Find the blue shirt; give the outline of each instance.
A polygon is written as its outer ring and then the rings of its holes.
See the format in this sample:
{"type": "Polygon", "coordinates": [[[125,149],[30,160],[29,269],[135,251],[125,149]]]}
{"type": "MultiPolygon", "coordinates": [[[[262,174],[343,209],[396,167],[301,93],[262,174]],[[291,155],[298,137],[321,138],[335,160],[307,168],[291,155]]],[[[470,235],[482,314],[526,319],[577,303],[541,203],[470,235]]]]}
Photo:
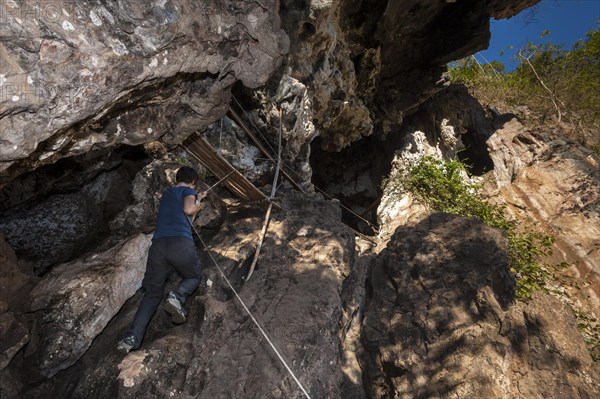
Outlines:
{"type": "Polygon", "coordinates": [[[191,225],[192,217],[187,216],[184,212],[183,206],[184,202],[184,197],[189,196],[197,196],[197,192],[192,188],[184,186],[175,186],[165,190],[162,197],[159,210],[156,230],[154,231],[153,239],[164,237],[185,237],[192,239],[191,225]]]}

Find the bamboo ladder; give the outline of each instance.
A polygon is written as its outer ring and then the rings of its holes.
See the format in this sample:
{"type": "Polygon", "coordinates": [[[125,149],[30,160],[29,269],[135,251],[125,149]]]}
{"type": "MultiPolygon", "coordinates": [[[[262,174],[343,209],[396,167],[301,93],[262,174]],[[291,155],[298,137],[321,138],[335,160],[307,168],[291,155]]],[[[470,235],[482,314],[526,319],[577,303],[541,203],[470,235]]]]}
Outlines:
{"type": "Polygon", "coordinates": [[[198,134],[193,134],[186,139],[180,146],[195,158],[213,174],[217,179],[222,179],[229,175],[232,175],[222,183],[235,195],[244,201],[257,201],[267,199],[266,195],[259,190],[234,167],[217,152],[203,137],[198,134]]]}

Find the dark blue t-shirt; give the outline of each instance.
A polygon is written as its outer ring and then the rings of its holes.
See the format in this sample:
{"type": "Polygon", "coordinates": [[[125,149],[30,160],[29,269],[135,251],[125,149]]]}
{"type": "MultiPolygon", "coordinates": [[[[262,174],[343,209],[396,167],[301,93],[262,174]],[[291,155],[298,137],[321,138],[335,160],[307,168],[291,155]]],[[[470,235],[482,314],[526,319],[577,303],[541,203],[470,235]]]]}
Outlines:
{"type": "Polygon", "coordinates": [[[162,197],[158,215],[157,226],[152,239],[163,237],[186,237],[192,239],[192,235],[190,223],[193,219],[186,215],[183,208],[184,201],[184,197],[192,195],[197,197],[197,192],[192,188],[184,186],[177,186],[166,189],[162,197]]]}

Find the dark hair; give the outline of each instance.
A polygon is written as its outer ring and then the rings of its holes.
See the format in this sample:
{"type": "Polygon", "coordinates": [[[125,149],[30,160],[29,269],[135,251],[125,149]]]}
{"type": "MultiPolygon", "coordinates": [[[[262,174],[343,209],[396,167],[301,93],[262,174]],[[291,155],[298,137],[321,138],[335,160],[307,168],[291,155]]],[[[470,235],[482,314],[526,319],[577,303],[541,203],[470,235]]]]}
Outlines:
{"type": "Polygon", "coordinates": [[[187,166],[183,166],[177,171],[176,176],[176,183],[186,183],[190,184],[196,182],[198,182],[199,178],[198,174],[197,173],[193,168],[187,166]]]}

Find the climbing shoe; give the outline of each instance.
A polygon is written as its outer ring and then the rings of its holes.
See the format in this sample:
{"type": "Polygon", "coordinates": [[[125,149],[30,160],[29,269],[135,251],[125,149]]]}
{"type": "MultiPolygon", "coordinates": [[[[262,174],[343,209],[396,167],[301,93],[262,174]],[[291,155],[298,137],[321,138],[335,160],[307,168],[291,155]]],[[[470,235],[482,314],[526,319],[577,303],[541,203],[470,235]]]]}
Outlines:
{"type": "Polygon", "coordinates": [[[183,306],[181,302],[175,295],[173,292],[170,292],[166,300],[164,307],[165,311],[170,315],[173,323],[178,324],[184,323],[186,320],[187,313],[183,306]]]}
{"type": "Polygon", "coordinates": [[[132,335],[130,335],[120,340],[117,345],[117,350],[122,353],[124,354],[128,354],[132,349],[137,349],[138,345],[137,346],[136,338],[132,335]]]}

